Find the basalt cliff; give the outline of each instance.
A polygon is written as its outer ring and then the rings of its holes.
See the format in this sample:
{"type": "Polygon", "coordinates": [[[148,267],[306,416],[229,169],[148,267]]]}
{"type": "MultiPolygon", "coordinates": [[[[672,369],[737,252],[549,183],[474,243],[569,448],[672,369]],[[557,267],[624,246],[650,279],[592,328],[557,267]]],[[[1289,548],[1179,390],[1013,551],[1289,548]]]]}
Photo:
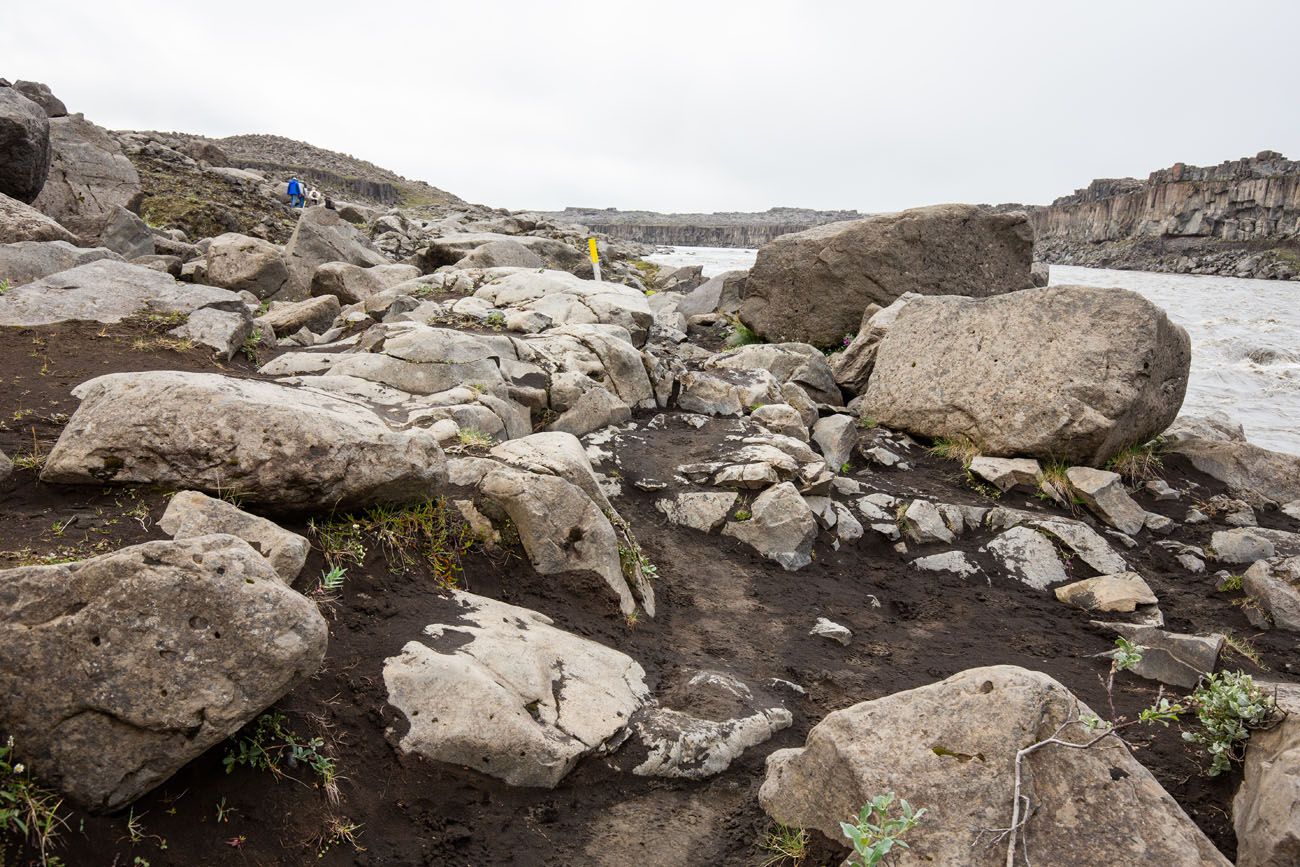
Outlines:
{"type": "Polygon", "coordinates": [[[537,216],[568,223],[580,223],[614,238],[661,245],[757,248],[784,234],[798,232],[827,223],[858,219],[866,215],[852,210],[821,211],[799,208],[777,207],[761,213],[719,212],[704,214],[673,213],[669,214],[646,211],[622,211],[612,208],[600,209],[580,207],[568,207],[558,212],[539,212],[537,216]]]}
{"type": "Polygon", "coordinates": [[[1145,181],[1134,179],[1099,179],[1045,207],[1027,207],[1036,233],[1036,256],[1049,263],[1155,271],[1283,279],[1300,279],[1300,161],[1288,160],[1278,152],[1264,151],[1255,156],[1231,161],[1210,168],[1179,164],[1153,172],[1145,181]]]}

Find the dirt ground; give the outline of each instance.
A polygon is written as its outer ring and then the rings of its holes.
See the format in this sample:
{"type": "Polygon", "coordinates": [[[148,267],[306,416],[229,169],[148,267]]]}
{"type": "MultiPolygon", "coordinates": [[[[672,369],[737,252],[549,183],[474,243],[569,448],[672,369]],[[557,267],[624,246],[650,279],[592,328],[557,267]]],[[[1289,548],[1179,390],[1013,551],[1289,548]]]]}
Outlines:
{"type": "MultiPolygon", "coordinates": [[[[1100,678],[1113,637],[1089,625],[1089,615],[1011,580],[917,573],[905,561],[932,549],[913,547],[906,557],[874,533],[836,552],[820,543],[812,566],[790,574],[730,540],[670,526],[632,481],[689,459],[693,433],[669,425],[641,464],[627,451],[619,453],[624,495],[614,501],[658,569],[658,616],[629,625],[616,611],[533,571],[518,552],[471,551],[462,559],[464,589],[542,611],[562,628],[627,652],[645,667],[652,688],[695,668],[722,669],[751,684],[781,678],[808,691],[788,698],[795,724],[708,782],[651,780],[618,771],[604,758],[587,758],[554,790],[512,788],[471,771],[401,755],[394,746],[406,723],[385,701],[382,664],[443,610],[438,585],[423,567],[400,572],[376,545],[350,574],[336,602],[325,608],[332,632],[325,667],[275,705],[296,732],[324,738],[342,777],[337,805],[304,772],[283,778],[241,767],[228,774],[221,761],[230,744],[216,746],[127,811],[103,817],[68,809],[59,855],[65,865],[476,865],[759,865],[770,856],[760,846],[771,825],[756,801],[767,753],[802,743],[810,727],[833,710],[947,677],[969,667],[1005,663],[1045,671],[1100,711],[1107,705],[1100,678]],[[848,648],[806,633],[818,615],[845,624],[856,636],[848,648]],[[336,829],[354,825],[351,844],[336,829]]],[[[152,369],[214,370],[204,352],[176,349],[139,322],[112,327],[77,325],[0,332],[0,448],[25,466],[0,485],[0,567],[84,556],[163,536],[156,526],[168,493],[141,489],[60,487],[40,484],[34,468],[77,405],[70,388],[100,373],[152,369]]],[[[1295,640],[1251,628],[1235,594],[1216,592],[1212,575],[1189,576],[1162,548],[1123,552],[1159,596],[1169,629],[1185,632],[1229,631],[1254,645],[1270,677],[1291,679],[1295,640]]],[[[1230,859],[1235,851],[1229,808],[1238,773],[1209,780],[1175,730],[1145,729],[1135,738],[1140,759],[1230,859]]],[[[917,451],[913,471],[857,471],[878,490],[931,494],[948,502],[989,503],[963,484],[958,465],[917,451]]],[[[1156,696],[1155,683],[1121,675],[1115,700],[1119,713],[1132,714],[1156,696]]],[[[1198,499],[1221,492],[1221,485],[1168,458],[1163,473],[1178,488],[1195,483],[1198,499]]],[[[847,850],[819,839],[807,864],[838,864],[847,850]]],[[[1204,545],[1219,523],[1179,528],[1173,539],[1204,545]]],[[[315,549],[296,586],[309,590],[326,565],[315,549]]],[[[1140,495],[1143,507],[1181,519],[1189,502],[1159,503],[1140,495]]],[[[1036,499],[1007,495],[1000,504],[1060,514],[1036,499]]],[[[1228,651],[1223,664],[1257,674],[1265,669],[1228,651]]],[[[244,358],[225,366],[229,374],[255,376],[255,367],[244,358]]],[[[1261,524],[1296,530],[1295,521],[1261,513],[1261,524]]],[[[304,518],[283,520],[291,530],[311,534],[304,518]]],[[[974,558],[983,538],[958,541],[974,558]]]]}

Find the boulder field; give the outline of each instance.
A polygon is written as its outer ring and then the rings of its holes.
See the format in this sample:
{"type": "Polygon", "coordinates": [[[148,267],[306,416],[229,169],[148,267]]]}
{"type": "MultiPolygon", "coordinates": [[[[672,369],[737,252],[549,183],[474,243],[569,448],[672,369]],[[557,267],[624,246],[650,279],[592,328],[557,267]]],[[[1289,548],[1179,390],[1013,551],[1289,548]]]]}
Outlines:
{"type": "MultiPolygon", "coordinates": [[[[602,281],[585,258],[586,228],[455,202],[414,207],[347,202],[295,212],[280,201],[281,179],[198,138],[104,131],[64,107],[47,87],[0,87],[0,145],[15,153],[0,188],[0,745],[0,791],[46,792],[60,822],[46,850],[66,864],[719,864],[843,864],[863,808],[924,810],[892,850],[896,864],[1291,864],[1297,853],[1294,646],[1300,627],[1300,459],[1254,447],[1230,420],[1179,417],[1193,347],[1162,310],[1125,289],[1034,285],[1026,218],[949,204],[821,227],[771,242],[749,274],[650,267],[645,248],[601,236],[602,281]],[[176,221],[139,218],[134,188],[158,190],[160,165],[203,178],[215,229],[192,237],[176,221]],[[1205,749],[1210,709],[1240,724],[1230,742],[1205,749]]],[[[39,836],[0,823],[0,852],[39,864],[39,836]]]]}

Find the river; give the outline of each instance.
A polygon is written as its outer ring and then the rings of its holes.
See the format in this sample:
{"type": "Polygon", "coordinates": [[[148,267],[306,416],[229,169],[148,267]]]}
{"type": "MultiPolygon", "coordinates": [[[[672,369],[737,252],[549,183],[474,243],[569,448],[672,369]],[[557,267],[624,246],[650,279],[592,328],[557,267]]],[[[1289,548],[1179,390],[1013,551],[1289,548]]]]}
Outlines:
{"type": "MultiPolygon", "coordinates": [[[[1300,282],[1275,281],[1054,266],[1050,270],[1050,283],[1123,287],[1138,292],[1165,309],[1170,318],[1188,331],[1193,343],[1192,367],[1183,412],[1198,415],[1221,412],[1243,426],[1250,441],[1267,448],[1300,454],[1300,282]]],[[[751,249],[675,247],[647,258],[657,263],[673,265],[702,264],[705,276],[752,266],[757,252],[751,249]]]]}

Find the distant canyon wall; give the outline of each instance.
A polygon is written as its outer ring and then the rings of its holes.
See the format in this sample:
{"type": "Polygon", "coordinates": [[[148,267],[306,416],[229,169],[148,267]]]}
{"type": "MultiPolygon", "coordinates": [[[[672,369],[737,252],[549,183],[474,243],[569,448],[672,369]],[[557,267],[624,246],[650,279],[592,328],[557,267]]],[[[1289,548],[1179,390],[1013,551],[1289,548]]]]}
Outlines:
{"type": "Polygon", "coordinates": [[[1179,164],[1152,173],[1145,181],[1130,179],[1100,179],[1046,207],[1027,207],[1037,236],[1036,256],[1050,263],[1286,279],[1300,278],[1300,163],[1268,150],[1254,157],[1225,162],[1212,168],[1179,164]]]}
{"type": "Polygon", "coordinates": [[[562,211],[534,213],[564,223],[577,223],[615,238],[665,246],[689,246],[757,248],[781,235],[796,232],[827,223],[861,218],[865,215],[855,211],[821,211],[797,208],[774,208],[762,213],[724,212],[709,214],[670,214],[642,211],[569,207],[562,211]]]}

